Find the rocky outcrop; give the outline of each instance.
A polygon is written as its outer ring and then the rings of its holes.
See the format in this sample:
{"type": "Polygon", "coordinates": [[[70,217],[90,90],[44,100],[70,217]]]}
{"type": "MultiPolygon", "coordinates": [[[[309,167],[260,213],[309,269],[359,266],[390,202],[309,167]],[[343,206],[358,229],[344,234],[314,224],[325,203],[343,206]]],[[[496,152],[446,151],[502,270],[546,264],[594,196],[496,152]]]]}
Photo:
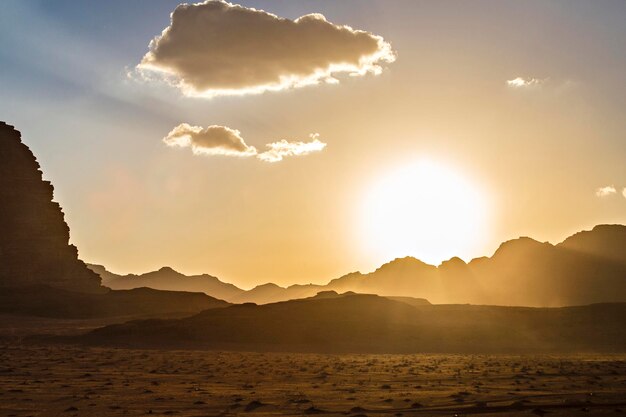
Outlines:
{"type": "Polygon", "coordinates": [[[80,292],[91,293],[105,291],[100,284],[100,277],[79,260],[76,247],[69,244],[69,228],[64,219],[64,215],[59,204],[53,201],[53,187],[49,181],[43,180],[39,164],[31,151],[21,140],[21,134],[10,125],[0,122],[0,287],[24,287],[40,285],[80,292]]]}

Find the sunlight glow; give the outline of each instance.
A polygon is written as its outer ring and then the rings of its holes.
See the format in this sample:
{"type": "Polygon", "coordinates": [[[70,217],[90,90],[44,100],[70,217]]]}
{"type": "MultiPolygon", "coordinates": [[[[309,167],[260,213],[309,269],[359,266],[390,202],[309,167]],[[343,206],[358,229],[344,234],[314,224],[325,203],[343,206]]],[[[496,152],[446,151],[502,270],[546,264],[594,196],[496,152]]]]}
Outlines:
{"type": "Polygon", "coordinates": [[[364,199],[361,226],[364,233],[363,240],[369,250],[387,260],[405,256],[413,256],[421,260],[435,265],[454,256],[466,257],[474,253],[486,234],[488,217],[487,208],[487,200],[483,192],[468,178],[444,166],[428,160],[422,160],[388,173],[370,187],[364,199]]]}

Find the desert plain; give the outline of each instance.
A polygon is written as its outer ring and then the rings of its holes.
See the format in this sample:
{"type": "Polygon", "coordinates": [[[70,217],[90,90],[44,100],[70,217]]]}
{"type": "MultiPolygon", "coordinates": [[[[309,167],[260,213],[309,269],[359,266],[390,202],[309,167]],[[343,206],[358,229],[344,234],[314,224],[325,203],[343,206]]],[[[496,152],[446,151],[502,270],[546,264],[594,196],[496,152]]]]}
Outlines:
{"type": "Polygon", "coordinates": [[[626,355],[588,354],[565,355],[337,354],[274,353],[189,350],[131,349],[44,343],[29,339],[29,333],[69,334],[102,325],[102,321],[23,318],[14,329],[16,316],[4,315],[1,321],[0,372],[0,415],[20,417],[33,416],[236,416],[302,415],[357,416],[600,416],[621,415],[626,409],[626,355]]]}

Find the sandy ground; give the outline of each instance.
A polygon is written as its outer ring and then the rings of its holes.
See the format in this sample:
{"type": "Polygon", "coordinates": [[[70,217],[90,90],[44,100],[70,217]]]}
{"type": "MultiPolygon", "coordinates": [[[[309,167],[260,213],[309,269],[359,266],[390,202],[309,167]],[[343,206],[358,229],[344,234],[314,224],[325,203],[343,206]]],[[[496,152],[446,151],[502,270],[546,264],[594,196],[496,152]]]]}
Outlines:
{"type": "Polygon", "coordinates": [[[473,415],[528,416],[619,415],[626,411],[626,356],[592,356],[552,357],[441,355],[333,355],[140,350],[25,345],[13,344],[0,346],[0,416],[125,416],[156,415],[197,416],[237,415],[294,415],[315,414],[361,416],[365,415],[412,416],[454,416],[473,415]]]}

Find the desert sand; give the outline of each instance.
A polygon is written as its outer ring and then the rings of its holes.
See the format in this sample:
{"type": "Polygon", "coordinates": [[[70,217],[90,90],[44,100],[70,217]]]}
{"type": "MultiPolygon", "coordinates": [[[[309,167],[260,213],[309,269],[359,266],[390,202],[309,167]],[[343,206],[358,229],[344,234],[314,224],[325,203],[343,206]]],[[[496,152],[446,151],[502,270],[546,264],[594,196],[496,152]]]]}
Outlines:
{"type": "Polygon", "coordinates": [[[199,416],[234,415],[303,415],[314,414],[360,416],[460,416],[469,415],[528,416],[619,415],[626,407],[626,356],[599,356],[413,355],[337,355],[148,350],[12,344],[0,347],[0,416],[132,416],[155,415],[199,416]]]}

